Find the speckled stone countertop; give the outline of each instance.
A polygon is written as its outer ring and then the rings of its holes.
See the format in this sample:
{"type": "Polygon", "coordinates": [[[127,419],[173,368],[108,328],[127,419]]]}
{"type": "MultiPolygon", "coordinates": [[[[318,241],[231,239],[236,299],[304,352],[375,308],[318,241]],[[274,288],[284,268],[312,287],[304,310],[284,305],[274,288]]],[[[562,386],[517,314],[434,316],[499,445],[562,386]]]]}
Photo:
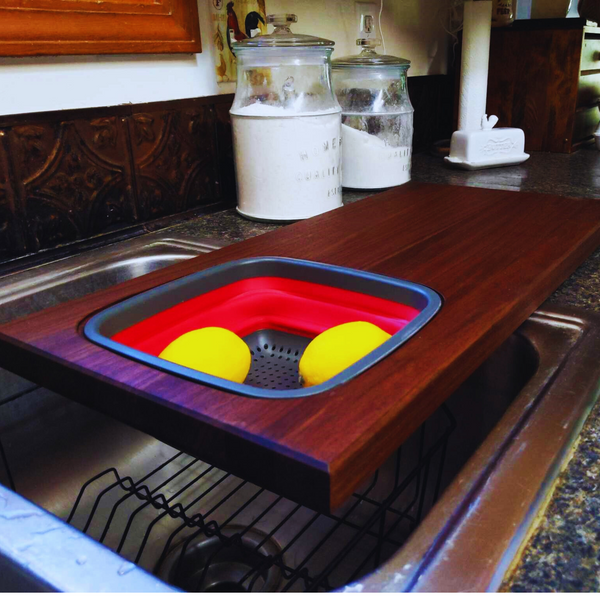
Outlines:
{"type": "MultiPolygon", "coordinates": [[[[539,526],[528,543],[518,567],[509,581],[505,582],[504,589],[508,591],[600,591],[600,402],[589,416],[579,438],[577,448],[561,477],[539,526]]],[[[439,158],[424,154],[413,157],[412,177],[415,181],[556,194],[572,197],[600,198],[600,153],[592,147],[583,149],[571,155],[536,153],[525,163],[518,166],[470,172],[451,169],[439,158]]],[[[232,209],[183,223],[174,227],[178,231],[202,237],[217,237],[234,243],[275,229],[280,226],[251,222],[243,219],[232,209]]],[[[579,269],[550,296],[550,300],[600,312],[600,248],[579,269]]],[[[344,192],[344,203],[357,201],[372,194],[359,192],[344,192]]]]}

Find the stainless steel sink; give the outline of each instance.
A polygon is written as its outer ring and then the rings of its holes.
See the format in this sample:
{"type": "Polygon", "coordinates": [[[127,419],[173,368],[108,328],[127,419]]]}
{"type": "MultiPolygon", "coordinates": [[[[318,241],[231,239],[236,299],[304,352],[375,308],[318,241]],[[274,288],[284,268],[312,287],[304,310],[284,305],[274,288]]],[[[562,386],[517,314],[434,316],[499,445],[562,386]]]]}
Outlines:
{"type": "MultiPolygon", "coordinates": [[[[0,402],[0,435],[11,476],[0,463],[0,480],[6,487],[13,478],[17,494],[0,486],[0,589],[138,590],[169,589],[146,570],[179,588],[209,590],[340,589],[355,590],[496,590],[524,539],[597,395],[600,371],[595,359],[600,348],[599,319],[584,312],[545,306],[521,326],[446,402],[335,515],[321,515],[190,457],[143,433],[46,390],[4,374],[0,402]]],[[[0,279],[0,322],[16,318],[220,246],[215,242],[154,234],[0,279]]]]}
{"type": "Polygon", "coordinates": [[[4,277],[0,277],[0,323],[20,317],[80,297],[184,260],[217,249],[226,245],[218,240],[174,237],[158,232],[90,251],[74,257],[66,258],[4,277]]]}

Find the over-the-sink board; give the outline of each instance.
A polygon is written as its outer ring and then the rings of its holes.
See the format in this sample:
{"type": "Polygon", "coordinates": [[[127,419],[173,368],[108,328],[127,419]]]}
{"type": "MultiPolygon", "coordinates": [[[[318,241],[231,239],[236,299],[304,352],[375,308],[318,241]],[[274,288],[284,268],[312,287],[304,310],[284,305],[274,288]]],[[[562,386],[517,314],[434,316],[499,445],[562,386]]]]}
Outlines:
{"type": "Polygon", "coordinates": [[[600,203],[592,200],[576,200],[547,195],[410,183],[363,201],[141,277],[109,289],[0,327],[0,365],[65,395],[114,416],[200,458],[325,512],[340,505],[433,410],[600,244],[600,203]],[[311,260],[383,274],[429,286],[441,294],[445,303],[436,317],[403,346],[354,380],[319,395],[289,400],[273,400],[243,397],[208,387],[148,367],[90,343],[82,334],[83,323],[94,313],[125,298],[173,280],[225,262],[256,256],[279,256],[311,260]]]}

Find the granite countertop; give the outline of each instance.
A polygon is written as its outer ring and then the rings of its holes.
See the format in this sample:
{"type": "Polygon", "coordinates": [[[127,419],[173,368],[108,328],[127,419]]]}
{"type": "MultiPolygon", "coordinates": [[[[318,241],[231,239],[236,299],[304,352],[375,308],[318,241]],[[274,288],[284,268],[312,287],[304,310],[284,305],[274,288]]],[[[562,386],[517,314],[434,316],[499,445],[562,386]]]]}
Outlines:
{"type": "MultiPolygon", "coordinates": [[[[523,553],[519,566],[503,587],[508,591],[600,591],[600,583],[600,480],[600,402],[586,420],[573,456],[561,475],[546,511],[523,553]]],[[[478,171],[461,171],[447,167],[441,158],[424,154],[413,156],[412,178],[416,181],[519,191],[531,191],[575,197],[600,198],[600,153],[592,147],[582,149],[571,155],[534,153],[528,161],[518,166],[478,171]]],[[[239,217],[233,208],[177,225],[172,230],[201,237],[217,237],[234,243],[275,229],[281,226],[251,222],[239,217]]],[[[600,248],[550,296],[549,300],[600,312],[600,248]]],[[[344,204],[357,201],[373,194],[366,192],[344,192],[344,204]]]]}

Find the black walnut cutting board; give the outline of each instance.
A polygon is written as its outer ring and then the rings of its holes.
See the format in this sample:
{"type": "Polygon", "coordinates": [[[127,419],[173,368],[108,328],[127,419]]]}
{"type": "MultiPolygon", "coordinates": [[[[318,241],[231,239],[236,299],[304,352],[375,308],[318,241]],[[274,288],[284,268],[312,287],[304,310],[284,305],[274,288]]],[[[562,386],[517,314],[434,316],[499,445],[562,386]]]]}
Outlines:
{"type": "Polygon", "coordinates": [[[600,202],[526,193],[411,183],[337,210],[155,272],[83,298],[0,327],[0,365],[42,385],[124,421],[206,461],[319,510],[328,511],[340,505],[419,424],[423,422],[468,375],[492,353],[600,243],[600,202]],[[227,261],[254,256],[280,256],[312,260],[380,273],[430,286],[445,297],[441,311],[424,329],[387,358],[347,384],[319,395],[295,400],[266,400],[241,397],[163,373],[91,344],[81,335],[82,324],[91,314],[125,298],[180,277],[227,261]]]}

